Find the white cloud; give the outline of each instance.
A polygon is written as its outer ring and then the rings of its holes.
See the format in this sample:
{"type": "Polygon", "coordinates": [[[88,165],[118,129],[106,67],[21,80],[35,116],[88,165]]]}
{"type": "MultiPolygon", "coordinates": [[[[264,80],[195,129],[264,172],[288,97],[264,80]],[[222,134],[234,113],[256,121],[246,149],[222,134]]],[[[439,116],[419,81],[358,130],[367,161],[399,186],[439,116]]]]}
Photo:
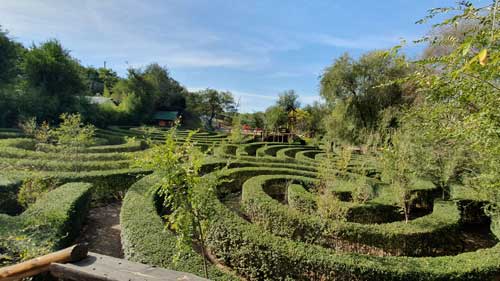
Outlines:
{"type": "Polygon", "coordinates": [[[325,34],[319,34],[317,35],[311,36],[310,40],[315,43],[336,47],[345,48],[367,50],[373,49],[388,48],[400,43],[404,39],[410,39],[414,37],[409,38],[404,36],[376,36],[372,35],[360,37],[350,38],[346,38],[325,34]]]}
{"type": "Polygon", "coordinates": [[[189,68],[223,67],[228,68],[249,68],[269,63],[269,58],[258,51],[233,49],[223,44],[224,38],[202,26],[191,26],[188,16],[182,16],[183,11],[176,8],[174,4],[168,5],[169,9],[155,9],[160,3],[133,1],[104,1],[88,0],[84,1],[12,0],[2,0],[0,11],[1,24],[12,32],[10,34],[27,42],[37,42],[51,38],[56,38],[62,41],[63,45],[78,54],[85,53],[121,62],[129,61],[131,65],[138,66],[155,61],[170,67],[189,68]]]}

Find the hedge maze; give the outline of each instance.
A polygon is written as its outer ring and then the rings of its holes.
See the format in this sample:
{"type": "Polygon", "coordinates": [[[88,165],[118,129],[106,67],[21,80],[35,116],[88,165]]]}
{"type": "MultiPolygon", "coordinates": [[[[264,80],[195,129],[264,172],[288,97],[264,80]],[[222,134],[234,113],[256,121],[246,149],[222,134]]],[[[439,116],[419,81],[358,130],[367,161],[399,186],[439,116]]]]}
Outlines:
{"type": "MultiPolygon", "coordinates": [[[[453,186],[450,200],[441,198],[442,192],[431,181],[421,180],[411,188],[413,215],[407,224],[394,199],[394,190],[380,179],[376,158],[355,152],[340,179],[324,191],[337,201],[336,206],[344,212],[342,217],[328,217],[322,211],[319,173],[326,154],[320,147],[295,144],[252,142],[239,145],[228,143],[227,136],[222,134],[198,133],[192,136],[197,145],[212,152],[202,170],[205,176],[213,174],[222,179],[214,192],[196,189],[208,199],[209,213],[214,219],[207,222],[207,242],[212,264],[208,270],[212,280],[238,280],[242,277],[248,280],[498,280],[500,273],[500,218],[487,216],[482,207],[492,202],[483,202],[464,186],[453,186]],[[370,195],[362,200],[357,199],[358,183],[364,183],[370,195]],[[486,233],[477,233],[470,229],[483,229],[486,233]]],[[[127,259],[158,266],[203,275],[203,259],[195,248],[177,254],[175,233],[165,229],[160,197],[151,191],[158,178],[154,173],[134,167],[132,160],[148,148],[147,138],[154,143],[163,140],[163,131],[144,128],[112,127],[98,131],[99,144],[70,155],[50,147],[36,146],[34,141],[13,130],[0,130],[0,164],[4,172],[0,178],[0,236],[3,242],[0,246],[0,263],[9,263],[22,258],[27,249],[51,250],[68,244],[78,233],[89,207],[95,202],[105,203],[115,197],[124,197],[121,213],[122,245],[127,259]],[[19,204],[19,196],[33,177],[51,188],[27,208],[19,204]],[[50,231],[38,231],[50,225],[50,231]]],[[[176,140],[181,143],[188,135],[188,131],[178,131],[176,140]]],[[[340,171],[332,169],[328,173],[336,176],[340,171]]]]}

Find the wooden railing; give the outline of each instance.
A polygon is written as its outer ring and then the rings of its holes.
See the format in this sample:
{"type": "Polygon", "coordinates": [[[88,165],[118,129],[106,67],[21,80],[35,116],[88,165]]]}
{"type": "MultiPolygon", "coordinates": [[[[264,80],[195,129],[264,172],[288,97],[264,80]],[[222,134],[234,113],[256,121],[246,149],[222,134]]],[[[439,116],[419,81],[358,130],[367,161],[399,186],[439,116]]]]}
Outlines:
{"type": "Polygon", "coordinates": [[[60,263],[77,262],[87,257],[88,253],[88,249],[86,245],[82,244],[77,244],[77,245],[43,256],[23,262],[18,264],[0,268],[0,280],[5,281],[18,280],[23,278],[37,275],[49,271],[51,263],[60,263]]]}
{"type": "Polygon", "coordinates": [[[125,260],[89,252],[86,245],[80,244],[63,250],[17,264],[0,268],[0,281],[11,281],[38,275],[46,272],[57,278],[64,280],[72,280],[79,281],[84,280],[101,281],[108,281],[112,280],[117,281],[151,281],[155,280],[170,281],[206,281],[207,279],[201,278],[192,274],[153,267],[146,265],[125,260]]]}

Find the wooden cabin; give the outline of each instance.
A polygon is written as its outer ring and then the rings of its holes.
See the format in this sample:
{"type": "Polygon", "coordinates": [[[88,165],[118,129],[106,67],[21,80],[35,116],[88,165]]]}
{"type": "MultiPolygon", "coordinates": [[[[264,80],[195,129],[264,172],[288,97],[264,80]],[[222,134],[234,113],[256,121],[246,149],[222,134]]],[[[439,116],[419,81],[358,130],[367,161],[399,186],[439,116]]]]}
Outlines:
{"type": "Polygon", "coordinates": [[[174,125],[174,123],[179,116],[179,112],[177,111],[156,111],[154,114],[153,119],[156,124],[161,127],[170,127],[174,125]]]}

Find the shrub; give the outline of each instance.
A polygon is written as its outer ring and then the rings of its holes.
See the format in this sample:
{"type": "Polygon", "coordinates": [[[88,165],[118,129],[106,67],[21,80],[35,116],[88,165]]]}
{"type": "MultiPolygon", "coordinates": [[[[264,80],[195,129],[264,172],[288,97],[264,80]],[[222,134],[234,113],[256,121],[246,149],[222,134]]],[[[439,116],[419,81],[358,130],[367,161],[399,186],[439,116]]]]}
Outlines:
{"type": "Polygon", "coordinates": [[[36,202],[39,197],[52,190],[59,186],[60,184],[57,178],[49,177],[34,177],[25,179],[19,191],[18,196],[18,203],[25,208],[32,204],[36,202]]]}
{"type": "Polygon", "coordinates": [[[13,258],[14,263],[18,258],[26,259],[53,251],[68,246],[79,235],[83,222],[87,215],[91,198],[91,185],[84,183],[69,183],[49,192],[42,196],[24,212],[20,215],[16,217],[12,217],[0,214],[0,241],[9,241],[11,252],[22,255],[13,258]]]}

